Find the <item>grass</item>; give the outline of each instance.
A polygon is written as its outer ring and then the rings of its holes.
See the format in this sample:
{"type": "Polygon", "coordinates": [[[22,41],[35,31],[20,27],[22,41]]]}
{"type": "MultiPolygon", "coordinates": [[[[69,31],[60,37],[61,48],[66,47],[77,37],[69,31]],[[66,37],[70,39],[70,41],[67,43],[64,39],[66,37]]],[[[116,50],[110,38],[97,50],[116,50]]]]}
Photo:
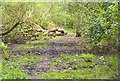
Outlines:
{"type": "Polygon", "coordinates": [[[43,78],[45,78],[54,79],[52,78],[57,79],[74,79],[72,78],[81,79],[108,79],[114,77],[115,77],[115,72],[114,71],[110,71],[109,68],[110,67],[105,66],[103,67],[91,69],[81,70],[73,70],[59,71],[45,73],[40,76],[43,78]]]}
{"type": "Polygon", "coordinates": [[[28,73],[28,70],[22,71],[22,67],[27,66],[29,67],[35,64],[44,58],[43,56],[32,56],[34,55],[30,56],[26,55],[16,56],[12,55],[9,60],[10,61],[4,60],[3,61],[3,67],[4,69],[2,71],[2,79],[28,79],[29,77],[27,73],[28,73]]]}
{"type": "Polygon", "coordinates": [[[85,59],[87,61],[92,61],[94,57],[94,55],[92,54],[81,54],[81,58],[85,59]]]}
{"type": "Polygon", "coordinates": [[[64,28],[65,31],[69,33],[76,33],[76,29],[75,28],[71,29],[73,28],[66,28],[68,27],[64,28]]]}
{"type": "MultiPolygon", "coordinates": [[[[88,57],[89,56],[91,61],[86,61],[86,56],[87,54],[77,55],[78,54],[74,55],[68,55],[65,54],[61,55],[61,56],[57,58],[52,60],[52,63],[51,68],[58,68],[54,71],[49,71],[45,73],[39,75],[40,78],[44,79],[48,78],[47,79],[74,79],[72,78],[81,79],[104,79],[117,78],[118,76],[118,61],[117,57],[113,56],[106,56],[108,55],[102,56],[97,56],[92,54],[88,54],[88,57]],[[91,58],[92,56],[92,60],[91,58]]],[[[88,60],[88,58],[87,59],[88,60]]]]}
{"type": "MultiPolygon", "coordinates": [[[[74,79],[72,78],[81,79],[106,79],[117,78],[118,76],[118,58],[115,56],[107,56],[109,55],[99,56],[91,54],[85,54],[77,55],[79,54],[69,55],[63,54],[57,58],[53,59],[51,62],[50,69],[54,69],[53,70],[49,70],[38,75],[39,78],[42,79],[74,79]]],[[[29,79],[28,72],[29,74],[29,70],[24,70],[23,72],[22,68],[25,66],[29,67],[28,68],[40,61],[45,57],[43,56],[27,55],[23,54],[21,55],[11,55],[9,59],[9,60],[0,59],[0,75],[0,79],[29,79]],[[3,67],[3,70],[1,70],[2,69],[3,67]]],[[[18,45],[13,48],[13,50],[21,50],[19,51],[28,50],[35,50],[39,49],[48,48],[48,46],[46,45],[39,45],[39,43],[43,43],[50,42],[54,41],[60,38],[62,38],[57,36],[55,37],[46,37],[39,40],[29,41],[27,41],[25,45],[18,45]],[[35,44],[37,45],[34,45],[35,44]]],[[[63,46],[62,48],[68,49],[71,47],[69,46],[63,46]]],[[[71,28],[70,32],[74,32],[73,28],[72,30],[71,28]]]]}
{"type": "Polygon", "coordinates": [[[44,43],[52,42],[61,38],[61,36],[54,36],[56,37],[52,36],[41,36],[36,40],[32,41],[30,40],[25,43],[27,44],[31,44],[31,45],[35,44],[44,43]]]}
{"type": "Polygon", "coordinates": [[[45,42],[49,43],[47,42],[52,42],[61,38],[60,36],[52,37],[45,36],[45,37],[40,38],[40,40],[28,41],[27,40],[26,44],[23,44],[14,46],[13,50],[25,51],[28,50],[38,50],[46,48],[48,48],[48,46],[46,45],[39,45],[40,42],[41,43],[47,43],[45,42]],[[34,45],[34,44],[38,44],[38,45],[34,45]]]}
{"type": "MultiPolygon", "coordinates": [[[[65,67],[62,65],[67,65],[72,67],[70,68],[79,68],[84,67],[82,68],[87,67],[94,65],[96,64],[93,62],[88,62],[87,63],[86,58],[83,58],[83,55],[85,56],[86,54],[82,54],[81,56],[77,55],[77,54],[72,56],[63,54],[63,56],[62,54],[59,58],[52,60],[52,65],[56,66],[59,67],[57,66],[67,68],[69,68],[65,66],[65,67]]],[[[87,59],[88,61],[88,58],[87,59]]],[[[90,59],[91,61],[91,58],[90,59]]]]}
{"type": "Polygon", "coordinates": [[[2,74],[1,76],[2,72],[2,59],[0,57],[0,81],[1,81],[2,77],[1,78],[2,74]]]}
{"type": "MultiPolygon", "coordinates": [[[[0,59],[0,79],[29,79],[29,74],[28,76],[29,70],[23,70],[21,69],[25,66],[27,66],[27,68],[28,68],[35,64],[44,58],[44,56],[40,56],[30,55],[23,54],[19,55],[10,55],[10,56],[8,60],[0,59]],[[1,69],[4,68],[3,70],[1,69]],[[3,65],[2,63],[3,61],[3,65]]],[[[39,43],[42,43],[51,42],[60,38],[62,37],[57,37],[57,36],[55,37],[48,37],[49,40],[47,40],[47,37],[43,38],[39,40],[37,40],[31,41],[31,40],[26,42],[26,44],[15,45],[12,50],[18,50],[22,52],[22,51],[31,50],[38,50],[46,48],[48,48],[48,46],[46,45],[39,45],[39,43]],[[33,45],[36,44],[38,45],[33,45]]]]}
{"type": "Polygon", "coordinates": [[[44,45],[33,45],[29,44],[31,45],[27,44],[26,45],[22,44],[24,45],[18,45],[13,48],[13,50],[25,51],[28,50],[36,50],[41,49],[48,48],[47,44],[46,46],[44,45]]]}
{"type": "Polygon", "coordinates": [[[47,42],[52,42],[61,38],[60,36],[52,37],[45,36],[45,37],[40,38],[40,40],[36,40],[32,41],[31,40],[26,42],[26,44],[23,44],[14,46],[13,50],[25,51],[28,50],[38,50],[46,48],[48,48],[48,46],[46,45],[39,45],[39,43],[47,43],[45,42],[49,43],[47,42]],[[36,45],[35,46],[35,44],[36,44],[36,45]]]}

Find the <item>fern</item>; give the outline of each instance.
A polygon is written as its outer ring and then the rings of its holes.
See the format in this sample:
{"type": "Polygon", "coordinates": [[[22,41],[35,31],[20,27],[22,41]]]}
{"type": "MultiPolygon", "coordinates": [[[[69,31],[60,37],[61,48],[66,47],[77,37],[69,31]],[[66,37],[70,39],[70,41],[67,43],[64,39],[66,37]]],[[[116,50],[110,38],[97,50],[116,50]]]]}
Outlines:
{"type": "Polygon", "coordinates": [[[0,46],[2,53],[2,57],[7,60],[9,56],[6,48],[7,48],[7,44],[6,46],[3,42],[0,44],[0,46]]]}

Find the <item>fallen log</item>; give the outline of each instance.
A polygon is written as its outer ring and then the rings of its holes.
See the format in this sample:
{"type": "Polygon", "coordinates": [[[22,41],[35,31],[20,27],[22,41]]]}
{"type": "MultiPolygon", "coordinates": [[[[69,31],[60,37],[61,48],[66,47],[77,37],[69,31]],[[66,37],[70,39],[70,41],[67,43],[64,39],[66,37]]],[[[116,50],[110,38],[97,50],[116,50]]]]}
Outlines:
{"type": "Polygon", "coordinates": [[[47,31],[49,32],[47,33],[52,33],[50,32],[56,33],[57,30],[58,32],[58,29],[52,29],[47,31]]]}
{"type": "Polygon", "coordinates": [[[55,28],[55,29],[48,30],[47,34],[49,35],[47,36],[63,36],[67,34],[67,31],[66,33],[64,29],[59,29],[55,28]]]}
{"type": "Polygon", "coordinates": [[[59,29],[56,31],[63,33],[65,33],[65,30],[61,29],[59,29]]]}

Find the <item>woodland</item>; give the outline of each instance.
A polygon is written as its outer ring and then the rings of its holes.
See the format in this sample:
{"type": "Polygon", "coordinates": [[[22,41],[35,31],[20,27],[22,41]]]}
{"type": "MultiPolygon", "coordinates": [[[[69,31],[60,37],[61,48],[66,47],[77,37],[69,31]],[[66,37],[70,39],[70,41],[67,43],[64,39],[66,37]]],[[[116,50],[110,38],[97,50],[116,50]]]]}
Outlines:
{"type": "Polygon", "coordinates": [[[119,41],[120,13],[119,15],[120,6],[119,2],[109,3],[111,2],[1,2],[0,5],[0,63],[0,80],[9,79],[118,79],[119,77],[119,54],[118,56],[119,50],[119,41]]]}

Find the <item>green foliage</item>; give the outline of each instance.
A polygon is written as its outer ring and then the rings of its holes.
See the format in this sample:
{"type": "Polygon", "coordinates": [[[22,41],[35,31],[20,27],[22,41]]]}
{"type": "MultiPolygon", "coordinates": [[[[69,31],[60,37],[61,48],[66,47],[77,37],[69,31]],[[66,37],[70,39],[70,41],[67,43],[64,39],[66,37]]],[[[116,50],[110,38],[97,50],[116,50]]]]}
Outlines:
{"type": "Polygon", "coordinates": [[[2,59],[0,59],[0,80],[2,79],[1,75],[2,77],[1,73],[2,75],[2,68],[3,70],[2,66],[3,64],[2,63],[2,59]]]}
{"type": "MultiPolygon", "coordinates": [[[[98,3],[75,3],[34,3],[21,3],[17,2],[15,3],[2,3],[3,5],[1,12],[2,10],[3,17],[2,21],[3,21],[4,30],[6,30],[8,29],[16,23],[16,21],[22,21],[26,20],[34,22],[41,26],[41,27],[45,29],[49,29],[57,27],[61,27],[64,28],[69,31],[84,36],[91,44],[94,44],[101,45],[109,43],[114,44],[116,45],[118,42],[118,24],[119,19],[118,8],[118,4],[117,2],[113,3],[104,2],[98,3]],[[67,29],[69,28],[74,28],[72,29],[67,29]],[[17,10],[17,14],[16,12],[17,10]],[[9,23],[10,22],[12,23],[9,23]]],[[[30,24],[29,23],[27,24],[21,25],[14,30],[14,32],[10,33],[10,35],[2,38],[8,38],[5,40],[10,40],[9,38],[10,37],[11,38],[12,36],[12,38],[16,35],[18,35],[17,38],[20,38],[18,33],[22,32],[25,33],[24,28],[27,28],[28,31],[29,29],[30,24]]],[[[31,26],[37,30],[39,28],[36,28],[33,26],[31,26]]],[[[30,32],[27,34],[31,34],[30,32]]]]}
{"type": "Polygon", "coordinates": [[[1,48],[3,58],[7,60],[9,56],[7,49],[7,45],[6,45],[2,42],[0,45],[0,50],[1,48]]]}
{"type": "Polygon", "coordinates": [[[61,61],[59,60],[64,61],[72,61],[78,58],[80,58],[77,54],[75,55],[69,55],[71,56],[65,54],[61,55],[59,58],[52,60],[55,61],[61,61]]]}
{"type": "Polygon", "coordinates": [[[91,37],[89,38],[93,40],[90,40],[96,42],[94,43],[106,44],[107,42],[115,44],[115,43],[119,41],[117,40],[118,28],[118,21],[116,19],[118,16],[118,10],[117,6],[118,8],[118,3],[111,4],[105,3],[100,3],[102,4],[98,6],[102,8],[100,10],[100,14],[94,14],[99,17],[95,18],[94,17],[94,22],[90,23],[92,24],[90,25],[88,30],[90,30],[89,36],[91,37]],[[104,5],[107,4],[110,6],[106,6],[102,7],[104,5]],[[106,11],[105,9],[106,7],[106,11]]]}
{"type": "MultiPolygon", "coordinates": [[[[20,68],[14,68],[16,69],[12,68],[7,68],[5,73],[4,69],[3,72],[4,70],[3,74],[2,79],[28,79],[29,76],[25,73],[22,72],[20,68]],[[7,73],[7,71],[8,71],[8,72],[7,73]]],[[[5,67],[4,66],[4,68],[5,68],[5,67]]]]}
{"type": "Polygon", "coordinates": [[[75,54],[77,55],[71,55],[69,56],[64,54],[59,57],[59,58],[52,60],[52,65],[56,67],[66,68],[70,68],[71,66],[71,69],[77,69],[82,68],[86,68],[90,67],[95,66],[96,63],[94,61],[92,62],[93,57],[94,59],[94,55],[89,55],[85,54],[79,55],[75,54]],[[87,58],[87,56],[88,56],[88,57],[87,58]]]}
{"type": "Polygon", "coordinates": [[[81,57],[87,61],[92,61],[94,57],[94,55],[92,54],[81,54],[81,57]]]}
{"type": "MultiPolygon", "coordinates": [[[[99,45],[108,43],[117,44],[118,40],[117,41],[118,37],[118,20],[116,20],[118,17],[118,3],[111,4],[105,3],[101,3],[102,6],[106,4],[110,5],[109,6],[105,6],[101,8],[100,13],[98,16],[99,17],[95,19],[98,19],[95,21],[96,23],[93,22],[91,26],[93,30],[91,30],[92,32],[90,34],[92,37],[89,38],[94,40],[91,40],[95,42],[96,43],[97,43],[101,44],[99,45]],[[106,11],[105,9],[106,7],[106,11]],[[94,33],[93,31],[94,29],[94,33]]],[[[97,14],[96,15],[97,17],[97,14]]]]}
{"type": "MultiPolygon", "coordinates": [[[[91,45],[90,44],[89,50],[92,50],[95,45],[99,45],[101,46],[105,44],[111,43],[115,46],[118,42],[118,32],[119,18],[118,7],[119,3],[109,3],[105,2],[95,3],[83,3],[79,2],[73,3],[29,3],[14,2],[16,3],[8,2],[10,3],[4,2],[6,3],[2,3],[3,6],[0,11],[2,12],[2,24],[4,26],[0,26],[0,30],[5,31],[9,30],[16,22],[23,22],[28,21],[28,22],[23,24],[19,24],[14,30],[7,35],[2,37],[3,41],[8,42],[13,42],[17,43],[19,41],[26,43],[22,40],[27,40],[26,45],[17,45],[13,47],[13,51],[18,50],[22,51],[31,50],[36,50],[46,48],[49,46],[45,45],[39,45],[39,43],[53,42],[55,38],[55,40],[61,38],[59,37],[48,37],[46,33],[38,33],[40,34],[38,38],[40,38],[38,40],[34,41],[29,40],[32,37],[38,32],[40,28],[47,29],[55,28],[55,27],[59,28],[63,28],[69,33],[74,33],[81,35],[89,41],[91,45]],[[34,23],[38,25],[33,25],[33,23],[34,23]],[[32,24],[30,22],[33,22],[32,24]]],[[[50,68],[55,68],[56,71],[53,72],[49,71],[40,75],[40,78],[63,79],[74,79],[72,78],[81,79],[106,79],[115,78],[118,76],[117,72],[118,60],[116,57],[110,56],[96,56],[92,54],[70,55],[66,55],[64,54],[59,57],[54,59],[53,58],[50,68]]],[[[21,70],[24,66],[28,66],[29,68],[34,64],[40,61],[43,57],[36,56],[21,55],[16,56],[14,55],[9,56],[8,54],[7,47],[8,46],[3,43],[1,43],[0,47],[2,51],[3,55],[3,63],[2,63],[0,58],[0,70],[3,66],[3,70],[0,76],[0,78],[7,79],[28,79],[29,77],[27,73],[30,72],[27,70],[23,71],[21,70]],[[9,59],[7,58],[10,57],[9,59]],[[4,60],[7,59],[9,60],[4,60]]],[[[69,46],[64,46],[63,49],[69,48],[69,46]]],[[[83,45],[79,42],[79,46],[83,45]]]]}
{"type": "Polygon", "coordinates": [[[7,47],[7,45],[6,45],[2,42],[0,46],[2,50],[5,50],[7,47]]]}
{"type": "Polygon", "coordinates": [[[70,28],[66,27],[64,28],[66,32],[72,33],[76,33],[76,29],[74,28],[70,28]]]}
{"type": "Polygon", "coordinates": [[[100,2],[102,3],[68,3],[64,5],[66,5],[66,9],[67,13],[71,13],[70,14],[73,18],[72,23],[74,23],[76,28],[76,34],[78,35],[80,34],[87,39],[90,43],[94,45],[94,44],[101,45],[110,43],[114,45],[117,45],[118,43],[118,30],[119,26],[118,25],[119,19],[118,6],[118,2],[112,3],[104,2],[100,2]]]}
{"type": "Polygon", "coordinates": [[[84,62],[79,66],[82,68],[83,68],[93,67],[97,64],[88,62],[84,62]]]}
{"type": "Polygon", "coordinates": [[[104,57],[104,61],[105,59],[107,61],[107,65],[111,67],[112,66],[118,67],[115,65],[118,65],[118,58],[114,56],[112,57],[104,57]],[[110,59],[112,60],[109,60],[110,59]]]}

